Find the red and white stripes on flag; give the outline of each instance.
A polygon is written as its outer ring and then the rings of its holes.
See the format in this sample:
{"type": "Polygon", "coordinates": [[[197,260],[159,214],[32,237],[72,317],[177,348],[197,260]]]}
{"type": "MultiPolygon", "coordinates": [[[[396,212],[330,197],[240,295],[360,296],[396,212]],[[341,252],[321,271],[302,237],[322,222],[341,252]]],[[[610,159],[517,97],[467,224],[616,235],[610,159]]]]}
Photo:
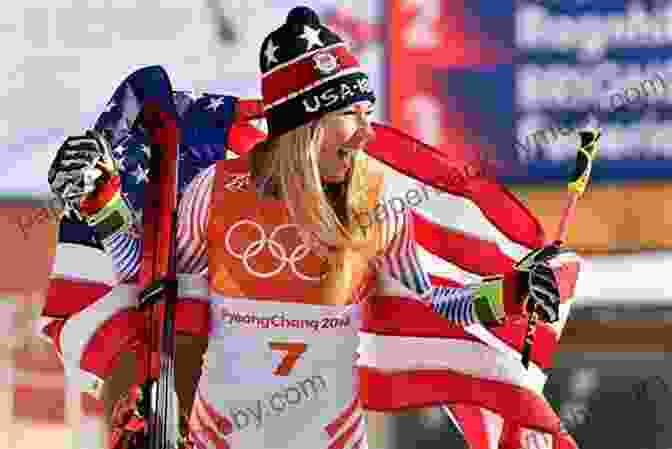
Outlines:
{"type": "Polygon", "coordinates": [[[330,438],[328,449],[363,449],[368,448],[367,439],[364,422],[365,419],[360,398],[356,396],[347,407],[341,412],[339,416],[327,425],[325,429],[330,438]]]}
{"type": "MultiPolygon", "coordinates": [[[[393,296],[377,297],[365,305],[359,360],[364,405],[371,410],[388,411],[439,405],[454,407],[452,415],[461,425],[473,449],[503,449],[512,438],[519,438],[512,449],[562,447],[564,439],[542,440],[561,433],[560,420],[542,395],[546,378],[543,369],[551,367],[559,338],[567,318],[578,267],[578,259],[570,254],[562,261],[569,284],[562,289],[567,298],[561,308],[562,321],[554,326],[543,323],[538,325],[529,370],[523,369],[520,352],[527,325],[527,317],[522,315],[510,318],[504,326],[488,329],[480,325],[456,328],[418,303],[393,296]]],[[[480,280],[483,276],[511,271],[513,263],[531,250],[544,245],[546,238],[538,221],[510,192],[493,180],[482,175],[475,161],[448,162],[441,153],[393,129],[376,126],[376,141],[369,148],[368,153],[388,166],[386,185],[393,187],[392,195],[401,198],[418,197],[407,193],[413,190],[432,193],[420,196],[420,204],[412,204],[416,237],[423,265],[437,283],[458,286],[480,280]]]]}
{"type": "MultiPolygon", "coordinates": [[[[118,358],[123,352],[136,351],[140,361],[147,356],[149,317],[136,309],[138,292],[135,283],[119,283],[111,257],[100,250],[88,246],[58,242],[45,305],[42,312],[43,332],[52,342],[62,362],[69,381],[96,397],[100,396],[104,382],[111,372],[118,358]]],[[[207,290],[207,285],[194,287],[191,276],[180,276],[180,301],[176,306],[176,328],[178,332],[196,335],[207,335],[209,312],[207,303],[202,301],[202,292],[207,290]]],[[[257,101],[240,100],[237,104],[236,120],[229,130],[228,146],[237,151],[247,151],[264,136],[255,124],[263,114],[263,105],[257,101]]],[[[142,383],[144,373],[138,373],[138,383],[142,383]]]]}
{"type": "MultiPolygon", "coordinates": [[[[459,416],[472,416],[470,422],[484,422],[485,448],[493,449],[502,439],[502,435],[530,428],[551,434],[560,434],[560,421],[541,393],[546,379],[543,369],[552,366],[553,355],[570,309],[571,297],[562,306],[563,319],[556,325],[538,324],[529,370],[522,369],[520,352],[528,320],[522,315],[508,320],[507,324],[490,330],[477,324],[466,328],[451,327],[445,320],[419,303],[389,296],[364,304],[364,325],[359,360],[363,406],[372,410],[389,411],[427,406],[460,404],[460,409],[455,413],[459,416]],[[485,416],[485,420],[473,421],[473,416],[485,416]],[[466,412],[471,407],[479,413],[466,412]]],[[[435,282],[455,286],[477,281],[484,276],[511,271],[513,263],[534,248],[542,247],[547,239],[537,219],[510,192],[493,180],[483,176],[477,160],[448,161],[442,153],[392,128],[375,124],[376,139],[368,146],[368,154],[386,166],[388,194],[405,200],[396,204],[413,206],[415,232],[425,269],[431,273],[435,282]],[[413,195],[414,202],[406,192],[421,189],[422,195],[413,195]]],[[[45,329],[62,355],[68,375],[74,376],[87,391],[98,393],[119,352],[141,344],[147,320],[134,309],[136,293],[134,285],[116,284],[110,259],[98,251],[94,258],[77,256],[75,248],[59,245],[49,295],[43,315],[54,320],[45,329]],[[92,267],[92,260],[100,260],[100,267],[92,267]]],[[[178,304],[177,330],[202,334],[207,333],[208,312],[206,303],[195,301],[178,304]]],[[[578,260],[566,260],[570,276],[578,271],[578,260]]],[[[557,449],[560,439],[553,440],[557,449]]]]}
{"type": "MultiPolygon", "coordinates": [[[[111,373],[122,353],[136,350],[139,357],[146,354],[149,324],[148,315],[137,309],[138,286],[130,283],[116,283],[114,271],[110,258],[100,250],[71,244],[60,244],[57,248],[53,271],[45,305],[42,313],[44,323],[43,332],[52,342],[63,364],[67,380],[98,399],[105,381],[111,373]]],[[[197,276],[179,275],[179,301],[176,307],[176,328],[178,332],[194,335],[208,335],[209,305],[204,300],[207,295],[207,284],[203,285],[203,279],[197,276]]],[[[138,373],[138,381],[143,382],[145,373],[138,373]]]]}
{"type": "Polygon", "coordinates": [[[117,283],[111,260],[103,251],[79,245],[61,243],[57,247],[46,303],[42,313],[44,325],[43,332],[53,343],[62,362],[68,380],[96,398],[100,398],[103,382],[113,367],[114,360],[129,347],[125,339],[131,338],[139,323],[138,316],[132,312],[136,295],[132,292],[133,286],[117,283]]]}

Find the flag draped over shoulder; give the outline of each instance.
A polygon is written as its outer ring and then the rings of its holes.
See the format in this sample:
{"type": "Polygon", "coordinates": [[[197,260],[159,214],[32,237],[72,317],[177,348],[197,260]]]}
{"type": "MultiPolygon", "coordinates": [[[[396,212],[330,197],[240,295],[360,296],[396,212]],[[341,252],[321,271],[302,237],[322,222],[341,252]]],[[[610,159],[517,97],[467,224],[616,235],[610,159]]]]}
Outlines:
{"type": "MultiPolygon", "coordinates": [[[[550,368],[572,299],[561,305],[562,320],[557,325],[539,324],[529,371],[523,370],[520,354],[528,318],[516,316],[505,325],[489,330],[477,324],[466,328],[453,327],[417,302],[389,296],[365,303],[359,362],[364,405],[370,409],[384,411],[449,404],[474,449],[493,449],[504,433],[525,427],[551,433],[560,432],[560,421],[541,394],[546,378],[543,369],[550,368]]],[[[376,137],[366,152],[384,166],[389,197],[398,199],[388,207],[413,207],[414,233],[423,263],[435,283],[458,286],[477,281],[484,276],[511,271],[513,263],[547,239],[538,221],[507,189],[483,174],[476,162],[447,160],[442,153],[390,127],[375,124],[376,137]]],[[[61,225],[55,267],[43,316],[50,321],[45,329],[62,357],[68,377],[74,377],[87,392],[97,393],[120,352],[141,344],[146,319],[134,309],[138,287],[133,282],[118,284],[111,263],[87,226],[66,218],[61,225]]],[[[264,135],[248,120],[260,117],[260,102],[219,95],[204,95],[198,98],[168,89],[163,94],[174,101],[181,133],[179,187],[181,191],[199,171],[225,157],[227,148],[242,156],[264,135]]],[[[158,66],[137,71],[121,84],[98,122],[115,131],[114,154],[123,175],[123,188],[138,214],[142,214],[149,146],[146,134],[135,122],[150,82],[156,88],[158,66]]],[[[176,315],[176,330],[196,334],[208,333],[208,310],[205,303],[187,300],[181,292],[176,315]]]]}
{"type": "MultiPolygon", "coordinates": [[[[70,215],[65,216],[60,225],[55,259],[45,306],[42,313],[45,323],[44,332],[52,341],[63,362],[68,379],[95,396],[99,396],[104,380],[109,374],[119,354],[144,344],[147,322],[146,317],[136,309],[138,285],[135,280],[119,284],[110,256],[104,253],[91,228],[85,223],[70,215]]],[[[199,172],[217,160],[225,159],[227,150],[245,151],[264,135],[245,118],[257,115],[256,103],[246,103],[233,96],[205,94],[197,98],[186,91],[173,91],[167,73],[159,66],[150,66],[134,72],[119,85],[94,127],[105,133],[111,143],[116,164],[120,171],[123,192],[140,221],[144,210],[152,147],[149,134],[142,126],[141,116],[149,101],[162,110],[175,115],[180,132],[178,185],[180,193],[199,172]]],[[[186,303],[178,305],[176,328],[183,332],[203,332],[207,327],[207,307],[186,303]],[[189,313],[180,313],[183,307],[189,308],[189,313]]]]}
{"type": "MultiPolygon", "coordinates": [[[[503,447],[503,439],[525,438],[520,429],[533,429],[552,434],[561,433],[560,421],[541,393],[547,377],[542,370],[551,367],[559,338],[569,313],[572,284],[561,307],[561,321],[557,324],[538,323],[529,371],[523,368],[520,354],[527,327],[527,317],[522,315],[510,318],[504,326],[487,329],[483,326],[455,327],[418,303],[393,296],[379,297],[365,304],[359,360],[363,400],[367,408],[382,411],[451,404],[453,417],[460,422],[473,449],[489,449],[503,447]]],[[[404,207],[413,207],[414,231],[423,265],[431,274],[435,284],[458,286],[479,281],[483,276],[510,272],[514,263],[532,249],[543,246],[547,239],[538,221],[523,204],[501,185],[483,174],[477,163],[465,161],[449,161],[438,151],[394,129],[377,125],[375,142],[369,145],[368,153],[388,167],[386,185],[392,186],[392,198],[397,198],[395,212],[404,207]]],[[[578,260],[570,259],[566,265],[576,274],[578,260]]]]}

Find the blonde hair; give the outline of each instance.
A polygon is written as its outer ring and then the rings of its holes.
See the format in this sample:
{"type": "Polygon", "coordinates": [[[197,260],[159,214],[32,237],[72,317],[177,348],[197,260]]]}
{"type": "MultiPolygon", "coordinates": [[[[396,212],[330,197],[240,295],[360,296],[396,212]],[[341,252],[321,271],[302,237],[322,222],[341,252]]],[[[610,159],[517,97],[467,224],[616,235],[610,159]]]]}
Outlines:
{"type": "Polygon", "coordinates": [[[253,149],[250,156],[251,175],[262,191],[282,197],[292,220],[301,230],[301,236],[328,265],[323,272],[323,278],[332,279],[331,284],[348,285],[350,273],[346,266],[348,255],[371,247],[374,242],[372,237],[377,233],[358,222],[358,218],[369,211],[368,163],[366,154],[359,154],[354,158],[352,168],[344,184],[344,190],[331,203],[325,192],[318,164],[325,126],[332,117],[328,114],[320,119],[258,144],[253,149]]]}

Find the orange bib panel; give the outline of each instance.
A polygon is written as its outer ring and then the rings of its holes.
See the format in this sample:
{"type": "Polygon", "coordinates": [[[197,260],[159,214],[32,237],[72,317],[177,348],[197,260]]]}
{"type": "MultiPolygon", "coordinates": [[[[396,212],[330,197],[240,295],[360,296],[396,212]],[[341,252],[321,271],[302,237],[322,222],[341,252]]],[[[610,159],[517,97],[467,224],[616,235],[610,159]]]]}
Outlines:
{"type": "MultiPolygon", "coordinates": [[[[312,251],[300,238],[297,225],[290,223],[289,214],[284,202],[278,199],[259,198],[250,182],[249,167],[246,159],[218,161],[216,168],[215,182],[211,198],[208,232],[208,253],[210,284],[213,293],[227,297],[237,297],[317,304],[321,301],[321,288],[320,281],[323,270],[323,259],[312,251]]],[[[352,271],[352,284],[343,288],[349,288],[353,296],[361,294],[363,284],[371,285],[373,276],[368,266],[369,256],[357,254],[347,258],[345,268],[352,271]]],[[[379,194],[381,183],[377,181],[376,187],[369,190],[370,208],[374,206],[379,194]]]]}

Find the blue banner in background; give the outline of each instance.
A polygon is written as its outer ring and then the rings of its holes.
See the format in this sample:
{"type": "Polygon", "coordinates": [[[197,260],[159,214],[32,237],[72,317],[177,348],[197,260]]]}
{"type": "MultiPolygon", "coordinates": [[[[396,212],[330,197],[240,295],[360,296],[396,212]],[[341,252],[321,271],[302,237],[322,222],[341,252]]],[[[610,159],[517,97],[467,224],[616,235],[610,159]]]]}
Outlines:
{"type": "Polygon", "coordinates": [[[639,1],[536,1],[522,0],[515,7],[516,44],[515,69],[515,148],[512,169],[506,172],[505,181],[519,183],[564,182],[573,170],[578,139],[574,130],[589,123],[598,124],[603,130],[599,156],[592,175],[595,181],[614,182],[672,178],[672,95],[669,86],[672,81],[672,1],[643,2],[639,1]]]}

